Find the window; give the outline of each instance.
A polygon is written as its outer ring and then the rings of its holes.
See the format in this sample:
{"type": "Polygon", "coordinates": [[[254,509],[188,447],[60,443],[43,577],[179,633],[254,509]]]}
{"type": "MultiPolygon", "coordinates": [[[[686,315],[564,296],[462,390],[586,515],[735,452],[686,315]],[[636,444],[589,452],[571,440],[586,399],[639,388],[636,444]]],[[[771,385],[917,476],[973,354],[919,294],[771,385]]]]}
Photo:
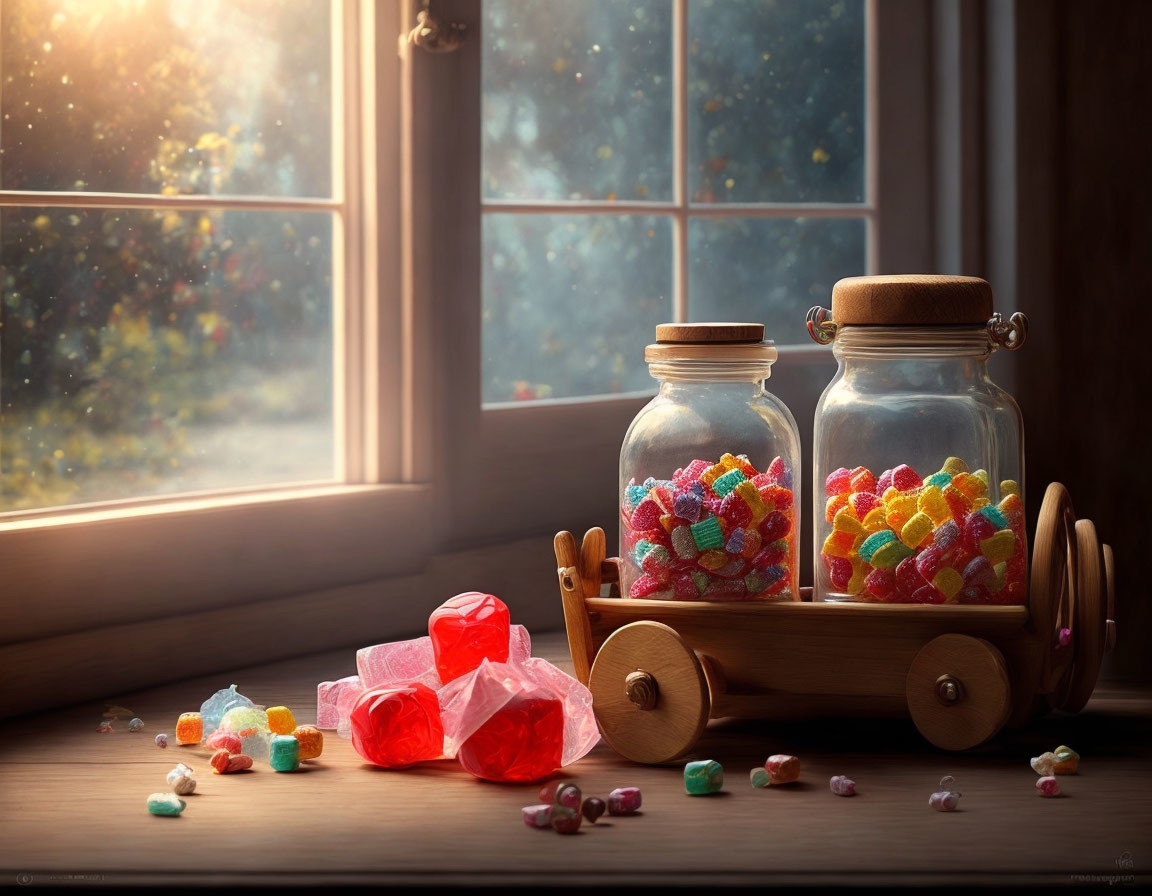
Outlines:
{"type": "Polygon", "coordinates": [[[865,0],[645,0],[584,2],[486,0],[483,19],[483,398],[486,404],[646,391],[652,386],[641,354],[657,323],[669,320],[764,320],[776,343],[809,345],[803,318],[808,306],[826,301],[837,278],[866,272],[875,216],[868,133],[875,112],[866,101],[868,6],[865,0]]]}

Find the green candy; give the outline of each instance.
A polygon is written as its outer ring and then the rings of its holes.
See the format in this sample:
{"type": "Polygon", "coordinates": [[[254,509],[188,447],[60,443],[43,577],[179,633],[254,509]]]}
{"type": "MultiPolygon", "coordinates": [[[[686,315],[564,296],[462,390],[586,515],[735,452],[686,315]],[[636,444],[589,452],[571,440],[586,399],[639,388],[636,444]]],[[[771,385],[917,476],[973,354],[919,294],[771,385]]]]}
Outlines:
{"type": "Polygon", "coordinates": [[[913,555],[914,551],[898,540],[890,540],[872,552],[869,562],[876,568],[892,568],[896,566],[903,560],[913,555]]]}
{"type": "Polygon", "coordinates": [[[718,519],[713,516],[691,525],[691,531],[697,547],[700,551],[723,548],[724,544],[723,533],[718,519]]]}
{"type": "Polygon", "coordinates": [[[287,772],[296,770],[299,766],[299,743],[296,737],[292,735],[274,735],[269,742],[269,763],[272,769],[279,772],[287,772]]]}
{"type": "Polygon", "coordinates": [[[862,542],[858,551],[860,558],[866,562],[871,563],[872,555],[885,544],[898,540],[896,534],[890,529],[884,529],[871,535],[862,542]]]}
{"type": "Polygon", "coordinates": [[[939,471],[924,479],[925,486],[935,486],[942,489],[951,482],[952,478],[951,474],[945,471],[939,471]]]}
{"type": "Polygon", "coordinates": [[[186,802],[178,798],[172,793],[157,792],[150,795],[147,799],[147,809],[152,815],[172,817],[179,816],[186,806],[186,802]]]}
{"type": "Polygon", "coordinates": [[[690,795],[704,795],[718,792],[722,789],[724,776],[722,766],[714,760],[701,760],[687,763],[684,770],[684,777],[686,792],[690,795]]]}
{"type": "Polygon", "coordinates": [[[739,484],[747,479],[743,472],[738,469],[733,469],[714,480],[712,484],[712,490],[721,497],[725,496],[739,485],[739,484]]]}

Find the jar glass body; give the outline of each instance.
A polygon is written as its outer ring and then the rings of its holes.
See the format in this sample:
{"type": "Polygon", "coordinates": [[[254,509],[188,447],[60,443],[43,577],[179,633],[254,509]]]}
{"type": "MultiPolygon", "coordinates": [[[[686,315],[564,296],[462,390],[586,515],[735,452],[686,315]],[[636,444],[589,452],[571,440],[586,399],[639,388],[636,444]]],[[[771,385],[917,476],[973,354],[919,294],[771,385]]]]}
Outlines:
{"type": "Polygon", "coordinates": [[[620,457],[620,548],[623,596],[683,600],[798,600],[797,543],[800,510],[792,494],[800,475],[800,442],[795,420],[785,404],[762,387],[769,366],[696,363],[653,365],[653,375],[662,381],[659,392],[635,417],[625,436],[620,457]]]}
{"type": "Polygon", "coordinates": [[[994,348],[984,327],[863,327],[841,327],[833,346],[840,368],[818,402],[814,426],[814,600],[860,600],[896,602],[1024,604],[1027,592],[1027,539],[1023,509],[1023,425],[1015,400],[989,378],[986,362],[994,348]]]}

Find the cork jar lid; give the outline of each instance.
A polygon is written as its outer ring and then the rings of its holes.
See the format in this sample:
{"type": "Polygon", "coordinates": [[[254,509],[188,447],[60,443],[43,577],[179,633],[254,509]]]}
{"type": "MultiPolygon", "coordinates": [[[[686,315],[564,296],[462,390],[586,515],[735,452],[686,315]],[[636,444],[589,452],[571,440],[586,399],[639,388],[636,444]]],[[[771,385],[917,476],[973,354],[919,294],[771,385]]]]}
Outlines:
{"type": "Polygon", "coordinates": [[[772,341],[764,341],[764,325],[756,323],[728,322],[709,322],[705,323],[667,323],[656,326],[656,343],[646,346],[645,361],[650,362],[678,360],[762,361],[771,363],[777,359],[777,351],[772,341]]]}
{"type": "Polygon", "coordinates": [[[832,295],[832,318],[837,325],[916,326],[978,325],[987,323],[993,317],[993,296],[991,286],[983,279],[963,276],[919,274],[866,276],[841,279],[834,285],[832,295]]]}

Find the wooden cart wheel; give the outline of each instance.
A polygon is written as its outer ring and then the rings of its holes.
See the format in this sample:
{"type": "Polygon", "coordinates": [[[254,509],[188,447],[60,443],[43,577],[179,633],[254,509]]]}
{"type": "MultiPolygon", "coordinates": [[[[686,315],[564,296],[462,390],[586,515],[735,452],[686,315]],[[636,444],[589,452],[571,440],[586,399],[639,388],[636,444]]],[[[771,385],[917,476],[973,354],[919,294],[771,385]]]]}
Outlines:
{"type": "Polygon", "coordinates": [[[990,642],[966,635],[944,634],[933,639],[918,652],[909,669],[906,682],[906,695],[909,712],[918,730],[932,744],[945,750],[964,750],[978,745],[995,735],[1006,722],[1011,708],[1011,689],[1004,659],[1000,651],[990,642]]]}
{"type": "Polygon", "coordinates": [[[1043,640],[1042,669],[1037,683],[1046,688],[1053,675],[1054,649],[1061,627],[1069,623],[1072,592],[1076,585],[1075,513],[1068,491],[1061,483],[1053,482],[1047,488],[1038,519],[1034,538],[1028,603],[1031,629],[1043,640]]]}
{"type": "Polygon", "coordinates": [[[589,681],[595,715],[605,740],[621,755],[636,762],[654,764],[670,761],[691,749],[702,734],[710,715],[710,699],[706,677],[698,657],[669,626],[651,621],[637,621],[619,628],[602,645],[593,664],[589,681]]]}
{"type": "Polygon", "coordinates": [[[1078,520],[1075,525],[1077,568],[1076,586],[1071,606],[1070,622],[1073,650],[1071,671],[1059,695],[1058,706],[1068,712],[1079,712],[1085,705],[1093,692],[1106,648],[1108,611],[1108,588],[1104,555],[1093,523],[1089,520],[1078,520]]]}
{"type": "Polygon", "coordinates": [[[1114,581],[1114,555],[1110,545],[1103,544],[1103,554],[1107,595],[1107,622],[1106,649],[1110,651],[1114,648],[1117,636],[1115,606],[1114,581]]]}

